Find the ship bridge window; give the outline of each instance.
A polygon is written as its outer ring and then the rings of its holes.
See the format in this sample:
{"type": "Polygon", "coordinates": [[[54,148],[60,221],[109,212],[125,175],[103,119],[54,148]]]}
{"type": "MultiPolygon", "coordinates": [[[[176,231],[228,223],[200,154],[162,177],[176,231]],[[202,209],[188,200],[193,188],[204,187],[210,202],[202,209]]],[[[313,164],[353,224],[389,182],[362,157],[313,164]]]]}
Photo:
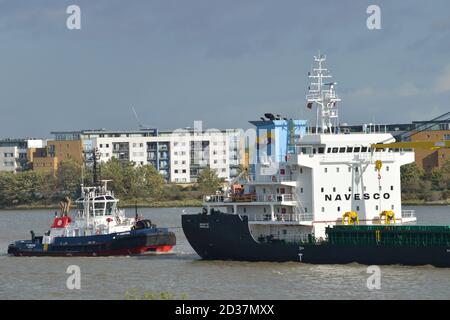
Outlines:
{"type": "Polygon", "coordinates": [[[98,202],[94,203],[95,212],[95,216],[100,216],[104,215],[105,206],[105,202],[98,202]]]}
{"type": "Polygon", "coordinates": [[[115,204],[114,202],[107,202],[106,205],[106,213],[104,214],[108,215],[112,215],[113,213],[113,211],[115,204]]]}
{"type": "Polygon", "coordinates": [[[360,152],[360,147],[354,147],[354,150],[352,150],[356,153],[360,152]]]}
{"type": "Polygon", "coordinates": [[[346,152],[349,153],[353,152],[353,147],[347,147],[346,152]]]}
{"type": "Polygon", "coordinates": [[[368,147],[367,149],[367,147],[362,147],[361,150],[361,152],[367,152],[368,147]]]}
{"type": "Polygon", "coordinates": [[[303,147],[300,149],[302,154],[311,154],[313,153],[312,149],[314,148],[311,147],[303,147]]]}
{"type": "Polygon", "coordinates": [[[329,148],[331,147],[327,148],[327,153],[331,153],[331,148],[329,148]]]}
{"type": "Polygon", "coordinates": [[[339,147],[339,153],[345,153],[346,149],[345,147],[341,147],[340,149],[339,147]]]}
{"type": "Polygon", "coordinates": [[[318,153],[321,154],[323,154],[325,150],[325,148],[323,147],[319,147],[318,149],[318,153]]]}
{"type": "Polygon", "coordinates": [[[338,148],[337,147],[333,147],[335,148],[332,148],[332,153],[337,153],[338,152],[338,148]]]}

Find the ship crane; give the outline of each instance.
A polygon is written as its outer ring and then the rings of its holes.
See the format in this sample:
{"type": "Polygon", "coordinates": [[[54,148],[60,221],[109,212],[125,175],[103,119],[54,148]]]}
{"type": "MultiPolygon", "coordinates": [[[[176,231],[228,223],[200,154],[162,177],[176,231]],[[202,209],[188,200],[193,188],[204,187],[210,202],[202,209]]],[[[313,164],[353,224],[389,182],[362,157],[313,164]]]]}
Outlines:
{"type": "MultiPolygon", "coordinates": [[[[393,148],[394,149],[422,149],[437,150],[443,148],[450,148],[450,140],[446,140],[441,140],[417,141],[400,141],[389,143],[384,143],[382,142],[371,145],[372,150],[377,149],[393,148]]],[[[419,127],[396,136],[396,140],[402,139],[409,138],[432,127],[438,122],[450,121],[450,112],[447,112],[427,122],[423,125],[419,127]]]]}

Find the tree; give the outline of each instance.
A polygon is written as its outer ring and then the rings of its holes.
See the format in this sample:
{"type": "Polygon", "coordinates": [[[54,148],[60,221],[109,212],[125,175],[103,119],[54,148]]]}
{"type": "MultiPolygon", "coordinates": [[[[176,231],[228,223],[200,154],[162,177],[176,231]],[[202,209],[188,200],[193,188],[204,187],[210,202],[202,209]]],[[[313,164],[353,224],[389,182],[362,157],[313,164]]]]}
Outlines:
{"type": "Polygon", "coordinates": [[[101,179],[107,179],[112,180],[111,187],[118,197],[129,198],[155,198],[160,197],[164,183],[162,175],[158,173],[154,167],[150,165],[138,166],[136,167],[133,162],[122,162],[114,158],[105,163],[101,163],[101,179]]]}
{"type": "Polygon", "coordinates": [[[75,197],[79,189],[81,181],[82,174],[81,173],[81,164],[74,160],[69,158],[69,159],[61,161],[58,167],[56,175],[57,189],[61,194],[70,195],[71,197],[75,197]]]}
{"type": "Polygon", "coordinates": [[[223,183],[224,181],[223,179],[219,178],[215,170],[214,170],[209,167],[208,167],[204,169],[203,169],[199,175],[197,181],[198,186],[200,191],[204,194],[209,194],[213,193],[218,190],[223,183]]]}
{"type": "Polygon", "coordinates": [[[450,159],[449,159],[442,165],[441,169],[443,182],[447,185],[445,186],[447,190],[450,190],[450,159]]]}

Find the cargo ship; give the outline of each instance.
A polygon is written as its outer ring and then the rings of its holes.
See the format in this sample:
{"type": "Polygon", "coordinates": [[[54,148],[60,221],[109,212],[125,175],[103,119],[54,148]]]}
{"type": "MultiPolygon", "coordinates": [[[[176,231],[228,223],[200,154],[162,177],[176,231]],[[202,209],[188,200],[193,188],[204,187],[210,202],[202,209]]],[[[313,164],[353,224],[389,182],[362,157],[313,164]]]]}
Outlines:
{"type": "Polygon", "coordinates": [[[118,200],[107,186],[108,180],[103,180],[101,184],[90,187],[81,186],[81,197],[76,200],[77,210],[76,214],[73,218],[69,214],[71,202],[68,198],[61,202],[61,210],[55,216],[49,230],[42,236],[35,235],[34,231],[31,231],[31,239],[17,241],[9,245],[7,254],[17,256],[102,256],[135,255],[150,253],[165,253],[171,251],[176,242],[175,234],[166,228],[158,228],[148,219],[144,219],[136,212],[135,217],[126,217],[124,210],[118,208],[118,200]]]}
{"type": "Polygon", "coordinates": [[[297,261],[306,263],[329,264],[357,263],[368,264],[389,264],[450,266],[450,228],[443,226],[417,226],[414,210],[403,210],[401,200],[400,167],[414,161],[414,151],[406,145],[399,145],[394,137],[380,126],[366,125],[363,133],[353,133],[345,130],[339,122],[338,104],[341,100],[336,92],[336,83],[330,81],[331,75],[324,65],[326,57],[320,55],[314,57],[315,64],[308,74],[311,81],[306,98],[308,110],[316,107],[316,125],[311,127],[306,121],[288,119],[279,115],[265,114],[261,121],[250,121],[256,128],[255,148],[250,145],[246,155],[247,163],[244,170],[222,190],[204,197],[203,211],[197,214],[182,214],[182,227],[187,240],[202,259],[258,261],[297,261]]]}

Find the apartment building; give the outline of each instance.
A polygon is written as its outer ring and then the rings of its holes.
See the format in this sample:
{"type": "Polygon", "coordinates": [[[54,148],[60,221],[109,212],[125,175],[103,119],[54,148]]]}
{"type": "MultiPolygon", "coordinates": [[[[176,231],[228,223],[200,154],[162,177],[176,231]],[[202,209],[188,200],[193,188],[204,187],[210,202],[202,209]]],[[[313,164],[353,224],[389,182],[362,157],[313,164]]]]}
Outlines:
{"type": "Polygon", "coordinates": [[[31,160],[31,152],[37,148],[41,148],[46,145],[46,141],[41,139],[2,139],[0,142],[0,171],[16,172],[27,169],[31,160]]]}
{"type": "Polygon", "coordinates": [[[138,165],[152,164],[164,177],[166,181],[177,183],[192,183],[196,181],[200,172],[208,166],[216,171],[219,177],[229,179],[234,177],[241,162],[241,149],[240,134],[238,130],[209,130],[201,131],[190,128],[167,130],[146,129],[121,131],[101,129],[95,130],[84,130],[77,132],[53,132],[56,141],[67,141],[71,139],[80,140],[83,146],[83,150],[88,154],[94,149],[98,149],[99,160],[105,162],[113,158],[123,161],[131,161],[138,165]]]}

